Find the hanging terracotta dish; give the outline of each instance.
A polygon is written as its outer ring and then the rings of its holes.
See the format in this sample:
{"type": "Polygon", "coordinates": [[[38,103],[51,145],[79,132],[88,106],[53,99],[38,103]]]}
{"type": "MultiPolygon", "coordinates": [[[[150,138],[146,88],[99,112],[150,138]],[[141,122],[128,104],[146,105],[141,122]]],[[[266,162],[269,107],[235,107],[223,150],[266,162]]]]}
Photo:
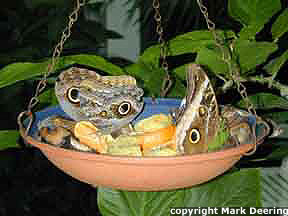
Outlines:
{"type": "MultiPolygon", "coordinates": [[[[205,182],[223,173],[229,169],[246,153],[253,149],[254,143],[246,144],[216,152],[196,154],[195,155],[156,157],[115,156],[98,154],[65,149],[50,145],[46,143],[40,142],[31,136],[25,135],[25,131],[23,127],[20,131],[25,140],[32,145],[40,149],[53,164],[66,173],[81,181],[85,182],[94,186],[101,186],[120,189],[143,191],[153,191],[164,190],[188,187],[205,182]]],[[[142,118],[159,113],[168,113],[171,108],[175,108],[179,106],[181,100],[167,99],[158,99],[154,101],[148,97],[145,101],[145,107],[143,112],[138,118],[142,118]]],[[[64,115],[63,111],[58,107],[53,108],[49,108],[40,112],[36,113],[36,119],[32,127],[31,134],[35,132],[37,123],[51,115],[64,115]]]]}

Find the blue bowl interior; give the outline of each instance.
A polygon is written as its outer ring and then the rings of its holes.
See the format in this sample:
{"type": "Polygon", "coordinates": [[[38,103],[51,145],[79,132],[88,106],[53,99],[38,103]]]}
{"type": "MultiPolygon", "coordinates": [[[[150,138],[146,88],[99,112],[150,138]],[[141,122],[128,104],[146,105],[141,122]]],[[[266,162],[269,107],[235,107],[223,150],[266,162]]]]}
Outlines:
{"type": "MultiPolygon", "coordinates": [[[[156,99],[148,98],[144,98],[144,108],[140,115],[138,116],[137,117],[134,121],[135,122],[153,115],[162,113],[166,114],[170,114],[169,113],[180,105],[181,101],[180,99],[168,99],[164,98],[156,99]]],[[[53,116],[59,116],[68,117],[68,115],[62,110],[60,106],[56,106],[54,107],[50,107],[43,110],[35,113],[35,119],[29,132],[30,135],[34,135],[37,129],[37,124],[48,117],[53,116]]],[[[26,125],[27,123],[25,120],[24,124],[26,125]]]]}

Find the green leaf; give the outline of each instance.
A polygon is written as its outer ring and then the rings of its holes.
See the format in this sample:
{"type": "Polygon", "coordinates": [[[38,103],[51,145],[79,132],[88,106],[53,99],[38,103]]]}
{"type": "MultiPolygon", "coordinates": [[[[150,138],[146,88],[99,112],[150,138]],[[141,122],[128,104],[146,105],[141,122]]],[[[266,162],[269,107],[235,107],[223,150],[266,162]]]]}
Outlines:
{"type": "MultiPolygon", "coordinates": [[[[187,53],[196,52],[203,47],[207,47],[213,45],[215,45],[215,40],[211,31],[205,30],[201,30],[203,31],[194,31],[190,32],[180,35],[169,41],[169,47],[171,50],[171,54],[174,55],[179,55],[187,53]]],[[[224,40],[227,38],[231,38],[236,37],[233,31],[227,31],[217,30],[216,32],[218,37],[224,40]]]]}
{"type": "Polygon", "coordinates": [[[49,106],[57,105],[58,103],[57,97],[56,97],[54,88],[49,88],[51,89],[48,89],[41,94],[40,94],[38,98],[41,104],[45,104],[49,106]]]}
{"type": "Polygon", "coordinates": [[[209,182],[189,189],[185,189],[166,192],[129,192],[100,188],[98,190],[98,202],[100,211],[103,216],[109,215],[135,215],[139,216],[146,215],[152,216],[157,215],[169,215],[169,207],[257,207],[286,207],[288,198],[288,178],[287,159],[285,159],[283,165],[279,168],[244,169],[232,173],[228,173],[209,182]]]}
{"type": "MultiPolygon", "coordinates": [[[[281,146],[275,150],[264,159],[268,160],[281,160],[288,156],[288,146],[281,146]]],[[[287,139],[286,142],[287,144],[287,139]]]]}
{"type": "Polygon", "coordinates": [[[136,216],[163,216],[169,215],[169,208],[172,207],[224,207],[246,207],[250,206],[257,207],[261,207],[260,169],[244,169],[237,172],[228,173],[209,182],[190,188],[159,192],[132,192],[117,190],[98,188],[98,204],[100,211],[103,216],[123,215],[136,216]]]}
{"type": "MultiPolygon", "coordinates": [[[[47,70],[48,66],[51,62],[50,59],[37,63],[26,63],[28,62],[21,63],[17,63],[11,64],[7,66],[0,70],[0,88],[10,85],[19,81],[24,80],[30,79],[36,76],[44,74],[47,70]]],[[[73,55],[71,56],[65,56],[60,58],[58,64],[55,69],[60,69],[76,63],[86,65],[103,71],[109,74],[114,75],[119,75],[124,73],[121,68],[107,61],[103,58],[99,56],[89,55],[73,55]]]]}
{"type": "Polygon", "coordinates": [[[18,81],[25,80],[29,79],[35,76],[42,74],[47,70],[48,62],[44,62],[40,63],[17,63],[11,64],[7,66],[0,70],[0,88],[10,85],[18,81]]]}
{"type": "MultiPolygon", "coordinates": [[[[144,89],[145,95],[146,96],[152,96],[156,97],[160,96],[160,93],[163,80],[166,74],[165,74],[164,70],[158,67],[158,65],[148,64],[146,64],[142,62],[138,63],[136,63],[128,66],[124,69],[128,74],[136,78],[138,82],[138,85],[144,89]]],[[[186,89],[184,85],[176,75],[173,80],[173,85],[168,95],[166,96],[173,97],[183,97],[185,94],[186,89]]],[[[173,70],[170,74],[174,74],[173,70]]]]}
{"type": "Polygon", "coordinates": [[[283,123],[288,122],[288,111],[281,111],[283,112],[278,111],[276,112],[269,112],[265,114],[264,113],[265,118],[270,118],[276,122],[279,123],[283,123]]]}
{"type": "MultiPolygon", "coordinates": [[[[285,99],[279,96],[271,94],[272,93],[258,93],[254,95],[248,97],[253,104],[256,110],[257,109],[270,109],[277,108],[284,109],[288,109],[288,100],[285,99]]],[[[241,100],[241,101],[237,103],[237,106],[241,108],[246,108],[245,104],[243,100],[241,100]]]]}
{"type": "Polygon", "coordinates": [[[229,137],[229,133],[228,128],[225,127],[225,125],[224,121],[221,121],[220,124],[218,131],[212,142],[208,144],[208,152],[211,152],[216,151],[221,149],[228,139],[229,137]]]}
{"type": "Polygon", "coordinates": [[[247,26],[243,27],[239,33],[240,38],[243,39],[254,39],[256,34],[261,31],[261,30],[264,26],[264,24],[262,25],[258,23],[254,23],[252,24],[251,24],[247,26]]]}
{"type": "Polygon", "coordinates": [[[240,65],[241,70],[241,74],[244,74],[255,68],[258,65],[264,63],[270,54],[277,50],[277,44],[270,42],[258,42],[246,40],[236,40],[235,44],[234,53],[240,65]]]}
{"type": "Polygon", "coordinates": [[[122,69],[116,65],[113,64],[106,60],[102,57],[94,55],[87,55],[81,54],[83,55],[75,55],[62,57],[64,66],[65,66],[77,63],[80,64],[86,65],[103,71],[110,75],[123,75],[124,73],[122,69]]]}
{"type": "Polygon", "coordinates": [[[183,65],[182,65],[178,67],[173,70],[174,74],[179,77],[179,79],[183,80],[181,81],[186,81],[186,72],[188,65],[189,64],[185,64],[183,65]]]}
{"type": "MultiPolygon", "coordinates": [[[[167,53],[171,56],[181,55],[182,54],[198,52],[201,48],[206,47],[210,45],[214,45],[215,43],[213,36],[213,35],[210,31],[206,30],[207,31],[204,30],[200,31],[194,31],[183,34],[176,37],[168,42],[169,49],[169,53],[167,53]]],[[[157,65],[158,65],[160,52],[160,47],[159,45],[155,45],[146,49],[139,59],[141,62],[150,63],[157,65]]],[[[220,38],[228,38],[235,37],[235,34],[231,31],[222,31],[220,30],[216,32],[218,34],[220,38]]]]}
{"type": "Polygon", "coordinates": [[[212,181],[189,189],[185,189],[185,201],[182,206],[195,207],[247,207],[251,206],[256,207],[261,207],[261,202],[260,173],[260,169],[243,169],[236,172],[230,173],[226,173],[225,175],[218,177],[212,181]]]}
{"type": "Polygon", "coordinates": [[[279,207],[287,207],[288,203],[287,201],[288,199],[288,168],[282,165],[281,168],[276,167],[270,168],[262,168],[261,171],[261,184],[262,199],[263,207],[272,207],[270,206],[279,207]]]}
{"type": "Polygon", "coordinates": [[[160,192],[134,192],[115,190],[98,187],[98,205],[102,216],[117,216],[121,215],[138,216],[165,216],[169,215],[169,208],[175,206],[180,206],[183,201],[183,197],[184,193],[180,190],[160,192]]]}
{"type": "Polygon", "coordinates": [[[272,60],[266,65],[265,66],[264,68],[267,72],[275,77],[280,69],[288,59],[288,50],[286,50],[281,56],[272,60]]]}
{"type": "Polygon", "coordinates": [[[288,24],[287,26],[288,20],[288,9],[286,8],[279,16],[275,22],[273,23],[271,31],[272,33],[273,38],[277,40],[286,32],[288,31],[288,24]]]}
{"type": "Polygon", "coordinates": [[[223,61],[222,54],[218,52],[215,50],[206,48],[202,48],[198,53],[196,60],[196,63],[200,64],[207,67],[210,71],[215,73],[224,75],[228,73],[228,65],[223,61]]]}
{"type": "Polygon", "coordinates": [[[171,89],[168,94],[167,97],[174,98],[182,98],[184,97],[186,92],[186,88],[180,80],[176,77],[174,77],[173,82],[173,87],[172,85],[171,89]]]}
{"type": "Polygon", "coordinates": [[[281,9],[281,0],[264,0],[266,1],[260,0],[232,0],[228,2],[228,11],[230,16],[241,23],[244,27],[240,33],[241,38],[254,38],[255,34],[260,31],[273,15],[281,9]]]}
{"type": "Polygon", "coordinates": [[[164,78],[165,74],[166,73],[157,66],[159,65],[156,66],[152,64],[147,64],[140,62],[142,63],[138,63],[130,65],[126,67],[125,66],[125,71],[130,75],[134,77],[139,81],[138,84],[140,87],[144,89],[145,95],[146,96],[155,96],[155,97],[159,96],[159,95],[161,88],[162,79],[164,78]],[[156,79],[154,78],[157,77],[156,79]]]}
{"type": "Polygon", "coordinates": [[[19,147],[18,143],[17,142],[19,138],[19,132],[16,130],[0,130],[0,150],[2,150],[8,148],[19,147]]]}

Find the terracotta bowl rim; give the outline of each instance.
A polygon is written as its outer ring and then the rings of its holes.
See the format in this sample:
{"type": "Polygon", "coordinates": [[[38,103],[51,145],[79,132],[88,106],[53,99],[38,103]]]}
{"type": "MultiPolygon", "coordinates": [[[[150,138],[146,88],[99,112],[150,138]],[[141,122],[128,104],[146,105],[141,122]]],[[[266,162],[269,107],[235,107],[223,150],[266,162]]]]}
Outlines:
{"type": "Polygon", "coordinates": [[[74,159],[79,160],[86,160],[105,163],[119,163],[124,164],[147,165],[151,164],[166,165],[188,163],[197,163],[212,160],[222,160],[239,156],[242,156],[253,148],[255,144],[245,144],[235,147],[228,148],[220,151],[191,155],[169,156],[154,157],[124,156],[120,156],[91,153],[92,152],[82,152],[75,150],[66,149],[58,147],[45,143],[39,141],[30,136],[25,135],[24,131],[20,131],[21,136],[29,143],[34,146],[38,148],[45,153],[53,154],[58,157],[74,159]]]}

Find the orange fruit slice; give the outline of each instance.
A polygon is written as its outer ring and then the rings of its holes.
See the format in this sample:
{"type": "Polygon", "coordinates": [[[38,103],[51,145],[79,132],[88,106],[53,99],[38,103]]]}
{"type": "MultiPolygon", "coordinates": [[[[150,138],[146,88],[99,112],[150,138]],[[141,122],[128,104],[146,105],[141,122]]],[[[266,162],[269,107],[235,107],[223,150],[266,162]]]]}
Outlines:
{"type": "MultiPolygon", "coordinates": [[[[176,127],[175,125],[170,125],[170,126],[143,133],[142,135],[139,135],[138,142],[140,143],[141,147],[144,152],[147,151],[151,150],[151,149],[164,144],[173,139],[175,135],[176,127]]],[[[174,146],[170,146],[173,148],[174,150],[174,146]]]]}
{"type": "Polygon", "coordinates": [[[80,143],[86,145],[100,153],[106,153],[108,148],[108,145],[105,136],[101,134],[100,133],[99,129],[92,124],[91,122],[85,121],[81,121],[77,123],[74,128],[74,135],[79,139],[80,143]]]}

